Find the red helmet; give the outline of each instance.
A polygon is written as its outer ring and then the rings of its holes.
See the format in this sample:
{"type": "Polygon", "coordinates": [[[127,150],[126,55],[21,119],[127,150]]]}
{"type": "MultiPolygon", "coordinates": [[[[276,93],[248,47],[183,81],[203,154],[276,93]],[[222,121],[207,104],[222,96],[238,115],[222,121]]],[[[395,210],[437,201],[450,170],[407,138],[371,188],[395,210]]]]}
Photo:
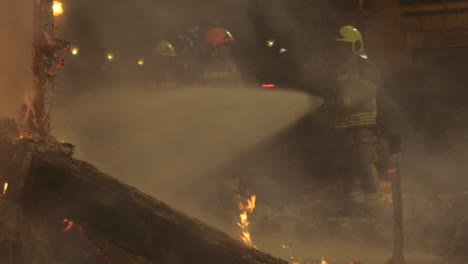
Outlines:
{"type": "Polygon", "coordinates": [[[231,34],[230,32],[223,28],[219,27],[213,27],[205,33],[205,45],[207,44],[211,45],[214,49],[216,54],[217,52],[217,46],[224,43],[228,43],[234,41],[234,39],[231,34]]]}

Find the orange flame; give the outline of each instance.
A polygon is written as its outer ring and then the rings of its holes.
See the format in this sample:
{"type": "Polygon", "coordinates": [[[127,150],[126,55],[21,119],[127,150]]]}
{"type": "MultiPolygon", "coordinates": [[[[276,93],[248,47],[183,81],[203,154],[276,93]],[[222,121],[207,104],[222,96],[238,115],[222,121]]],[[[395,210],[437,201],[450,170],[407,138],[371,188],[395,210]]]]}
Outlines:
{"type": "Polygon", "coordinates": [[[3,187],[3,191],[2,194],[5,195],[6,195],[7,189],[8,191],[8,182],[5,182],[3,187]]]}
{"type": "Polygon", "coordinates": [[[241,211],[240,216],[240,222],[239,220],[238,225],[241,229],[241,233],[240,237],[244,243],[248,246],[256,248],[256,247],[252,241],[250,232],[248,230],[248,226],[251,224],[248,220],[248,213],[252,213],[255,208],[256,204],[256,197],[257,196],[253,195],[249,198],[243,199],[238,194],[237,198],[239,198],[239,210],[241,211]]]}

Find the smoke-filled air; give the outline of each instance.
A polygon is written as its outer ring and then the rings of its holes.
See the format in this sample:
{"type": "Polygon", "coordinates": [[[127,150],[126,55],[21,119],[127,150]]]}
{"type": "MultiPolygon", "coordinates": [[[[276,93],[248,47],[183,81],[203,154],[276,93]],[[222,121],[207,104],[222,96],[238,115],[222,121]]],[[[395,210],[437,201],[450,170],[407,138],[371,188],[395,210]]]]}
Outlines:
{"type": "Polygon", "coordinates": [[[18,110],[27,91],[31,89],[32,85],[32,39],[33,35],[32,14],[32,7],[29,1],[23,0],[17,1],[5,1],[2,4],[0,19],[0,35],[2,36],[0,42],[0,60],[2,63],[0,67],[0,116],[16,117],[18,110]]]}
{"type": "MultiPolygon", "coordinates": [[[[1,143],[8,138],[1,134],[0,169],[0,208],[23,208],[22,213],[43,219],[36,224],[45,228],[62,223],[62,230],[42,231],[51,242],[47,248],[76,247],[51,256],[60,263],[71,263],[74,253],[87,263],[192,263],[371,264],[468,264],[468,170],[466,164],[468,152],[467,63],[468,1],[371,0],[367,1],[215,0],[49,1],[3,0],[0,11],[0,118],[0,134],[16,126],[16,136],[8,143],[1,143]],[[57,203],[46,213],[40,212],[56,199],[57,203]]],[[[4,248],[0,229],[0,264],[3,254],[20,251],[4,248]]]]}

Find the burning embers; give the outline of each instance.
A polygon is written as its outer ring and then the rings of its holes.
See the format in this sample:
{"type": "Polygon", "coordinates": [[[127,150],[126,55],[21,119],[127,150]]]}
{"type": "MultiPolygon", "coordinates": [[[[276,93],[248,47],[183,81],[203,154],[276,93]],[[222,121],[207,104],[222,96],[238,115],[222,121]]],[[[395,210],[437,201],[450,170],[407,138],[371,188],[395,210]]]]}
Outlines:
{"type": "MultiPolygon", "coordinates": [[[[295,256],[289,246],[285,245],[280,246],[287,251],[289,258],[289,262],[292,264],[318,264],[317,262],[313,262],[306,260],[305,260],[301,257],[300,256],[298,257],[295,256]]],[[[324,263],[319,263],[322,264],[324,263]]]]}
{"type": "Polygon", "coordinates": [[[248,246],[255,248],[256,248],[255,244],[252,242],[251,235],[248,229],[250,223],[248,220],[248,214],[251,214],[255,208],[256,200],[256,196],[254,195],[250,196],[250,198],[244,198],[239,195],[235,196],[239,201],[239,210],[241,211],[240,216],[239,222],[237,223],[240,228],[241,233],[240,237],[244,243],[248,246]]]}
{"type": "MultiPolygon", "coordinates": [[[[287,251],[289,258],[289,263],[292,264],[328,264],[328,263],[323,256],[320,261],[316,261],[305,259],[299,256],[299,257],[294,256],[293,252],[292,251],[289,246],[285,245],[280,246],[287,251]]],[[[350,263],[345,263],[348,264],[355,264],[352,262],[348,262],[350,263]]]]}
{"type": "MultiPolygon", "coordinates": [[[[88,237],[83,227],[75,222],[74,220],[70,219],[64,219],[62,222],[62,229],[63,233],[67,233],[76,236],[82,240],[86,244],[92,247],[91,245],[93,244],[88,237]]],[[[83,251],[81,257],[84,259],[89,259],[95,257],[105,261],[105,263],[109,263],[110,264],[112,263],[109,256],[106,255],[102,249],[98,248],[95,249],[83,251]]]]}
{"type": "Polygon", "coordinates": [[[82,234],[83,236],[83,229],[79,226],[75,226],[75,222],[73,220],[65,219],[62,222],[63,226],[64,224],[63,232],[69,232],[73,230],[77,230],[81,237],[82,234]]]}

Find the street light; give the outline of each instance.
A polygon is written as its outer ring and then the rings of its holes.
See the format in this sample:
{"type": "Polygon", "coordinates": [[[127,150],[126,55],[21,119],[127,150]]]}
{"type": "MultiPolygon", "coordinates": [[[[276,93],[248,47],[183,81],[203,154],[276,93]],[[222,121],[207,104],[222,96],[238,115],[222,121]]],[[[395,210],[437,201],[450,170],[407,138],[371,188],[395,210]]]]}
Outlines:
{"type": "Polygon", "coordinates": [[[62,2],[58,1],[53,1],[53,7],[52,5],[53,15],[55,16],[59,16],[63,14],[64,10],[63,11],[63,6],[62,2]]]}
{"type": "Polygon", "coordinates": [[[106,58],[108,61],[112,61],[114,58],[114,54],[112,53],[108,53],[107,55],[106,53],[106,58]]]}
{"type": "Polygon", "coordinates": [[[275,40],[273,39],[268,39],[266,43],[268,47],[273,47],[275,44],[275,40]]]}
{"type": "Polygon", "coordinates": [[[71,50],[72,55],[76,55],[75,56],[79,54],[79,48],[75,47],[71,49],[71,50]]]}

